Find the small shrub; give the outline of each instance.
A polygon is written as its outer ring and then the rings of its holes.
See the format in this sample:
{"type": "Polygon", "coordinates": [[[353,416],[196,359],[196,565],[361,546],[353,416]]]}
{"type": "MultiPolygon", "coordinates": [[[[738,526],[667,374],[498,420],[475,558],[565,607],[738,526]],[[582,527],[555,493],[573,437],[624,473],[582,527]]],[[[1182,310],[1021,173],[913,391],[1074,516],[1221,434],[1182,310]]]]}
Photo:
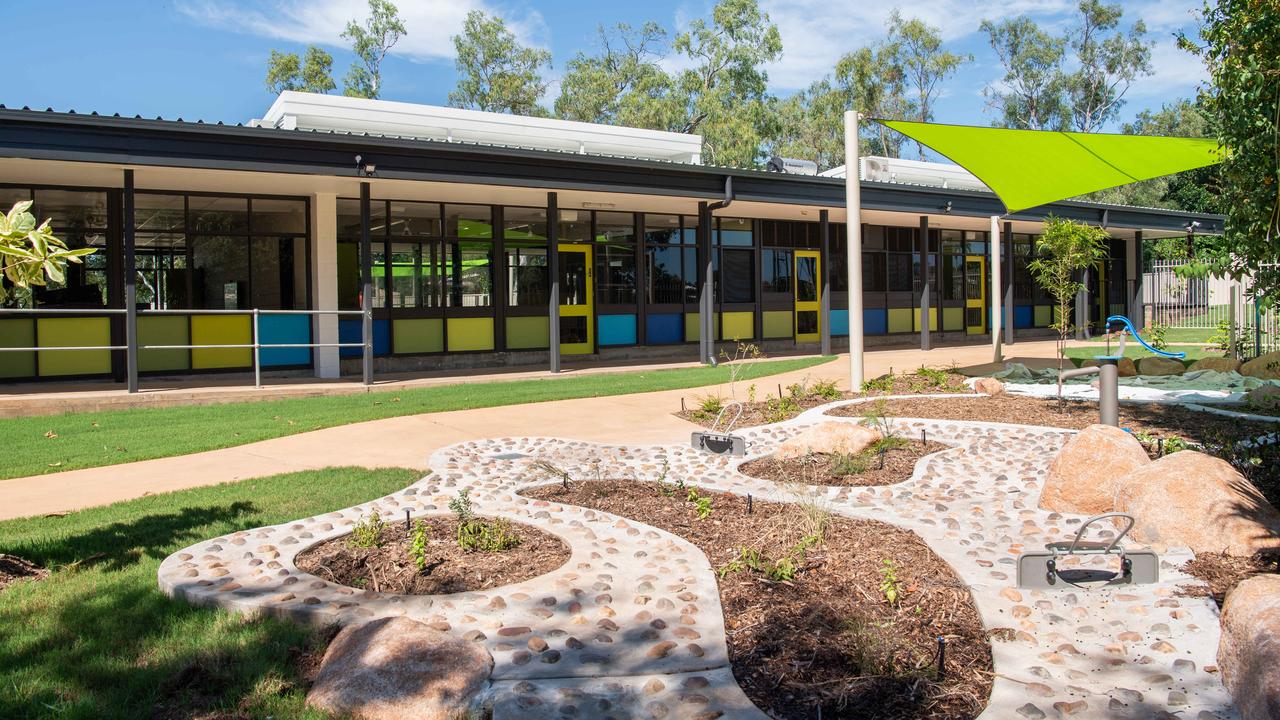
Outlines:
{"type": "Polygon", "coordinates": [[[569,483],[572,479],[571,475],[565,470],[548,461],[542,460],[537,460],[532,465],[533,469],[539,472],[542,477],[548,479],[552,478],[559,479],[564,489],[568,489],[569,483]]]}
{"type": "Polygon", "coordinates": [[[469,496],[470,492],[470,488],[465,488],[458,491],[457,496],[449,501],[449,509],[454,513],[460,525],[474,520],[474,514],[469,496]]]}
{"type": "Polygon", "coordinates": [[[1158,350],[1163,350],[1168,347],[1167,334],[1169,329],[1167,325],[1157,323],[1153,323],[1146,328],[1146,338],[1150,346],[1158,350]]]}
{"type": "Polygon", "coordinates": [[[428,529],[425,523],[419,519],[412,533],[412,538],[409,550],[409,556],[420,573],[424,571],[427,564],[426,553],[426,549],[428,537],[428,529]]]}
{"type": "Polygon", "coordinates": [[[812,385],[811,390],[812,395],[824,400],[830,401],[838,399],[842,396],[838,388],[835,380],[825,380],[823,381],[817,381],[812,385]]]}
{"type": "Polygon", "coordinates": [[[898,575],[898,567],[891,559],[882,559],[882,565],[879,571],[882,579],[879,588],[888,603],[897,605],[903,594],[903,584],[898,575]]]}
{"type": "Polygon", "coordinates": [[[945,370],[934,369],[922,367],[916,371],[915,375],[923,380],[927,388],[942,388],[946,387],[949,379],[948,374],[945,370]]]}
{"type": "Polygon", "coordinates": [[[375,509],[367,518],[363,517],[353,528],[347,543],[349,547],[358,548],[366,548],[381,547],[383,543],[381,536],[385,523],[375,509]]]}
{"type": "Polygon", "coordinates": [[[865,472],[868,468],[867,459],[861,454],[845,454],[843,453],[836,456],[832,465],[832,474],[839,476],[857,475],[865,472]]]}
{"type": "Polygon", "coordinates": [[[694,504],[697,515],[700,520],[705,519],[711,515],[713,511],[711,496],[701,496],[695,488],[689,488],[686,497],[687,501],[694,504]]]}
{"type": "Polygon", "coordinates": [[[698,410],[706,415],[713,416],[721,411],[724,407],[724,401],[720,396],[708,394],[703,396],[699,399],[699,406],[698,410]]]}
{"type": "Polygon", "coordinates": [[[772,398],[766,402],[765,412],[766,422],[773,423],[784,421],[799,413],[802,409],[798,402],[792,397],[787,396],[776,398],[772,398]]]}
{"type": "Polygon", "coordinates": [[[459,547],[465,551],[498,552],[512,548],[520,544],[521,538],[510,531],[510,523],[504,519],[496,519],[489,521],[481,520],[475,516],[469,496],[470,488],[463,488],[449,503],[450,510],[454,513],[457,519],[457,540],[459,547]]]}
{"type": "Polygon", "coordinates": [[[888,393],[892,391],[894,386],[894,377],[893,372],[876,378],[864,381],[862,385],[862,392],[868,394],[876,392],[888,393]]]}

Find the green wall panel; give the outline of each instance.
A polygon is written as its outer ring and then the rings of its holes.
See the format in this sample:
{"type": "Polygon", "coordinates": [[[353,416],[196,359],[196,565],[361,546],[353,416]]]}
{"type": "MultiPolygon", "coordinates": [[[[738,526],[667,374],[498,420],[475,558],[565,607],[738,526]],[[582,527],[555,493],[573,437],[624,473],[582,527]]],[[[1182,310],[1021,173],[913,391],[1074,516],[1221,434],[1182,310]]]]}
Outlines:
{"type": "MultiPolygon", "coordinates": [[[[246,315],[193,315],[191,319],[191,344],[198,345],[239,344],[252,342],[251,318],[246,315]]],[[[199,349],[191,350],[193,369],[248,367],[252,366],[252,351],[248,348],[225,348],[199,349]]]]}
{"type": "Polygon", "coordinates": [[[722,338],[733,341],[754,339],[754,312],[725,312],[723,316],[721,331],[722,338]]]}
{"type": "Polygon", "coordinates": [[[887,329],[888,333],[893,333],[912,332],[916,326],[912,316],[919,311],[911,308],[890,308],[887,312],[887,329]]]}
{"type": "MultiPolygon", "coordinates": [[[[700,340],[700,324],[699,313],[685,313],[685,342],[695,342],[700,340]]],[[[718,327],[718,321],[720,313],[713,313],[712,327],[718,327]]]]}
{"type": "MultiPolygon", "coordinates": [[[[929,328],[932,333],[938,331],[938,316],[936,307],[929,308],[929,328]]],[[[920,332],[919,309],[912,310],[913,325],[912,326],[913,331],[920,332]]]]}
{"type": "MultiPolygon", "coordinates": [[[[189,345],[189,321],[187,316],[166,316],[138,316],[138,345],[189,345]]],[[[190,370],[188,350],[176,350],[140,349],[138,353],[138,367],[140,371],[190,370]]]]}
{"type": "Polygon", "coordinates": [[[549,347],[549,318],[542,316],[506,318],[506,348],[511,349],[544,349],[549,347]]]}
{"type": "Polygon", "coordinates": [[[424,318],[420,319],[393,319],[393,353],[398,354],[425,353],[443,352],[444,348],[444,320],[437,318],[424,318]]]}
{"type": "Polygon", "coordinates": [[[943,327],[944,331],[965,331],[964,318],[964,308],[956,307],[947,307],[943,309],[943,327]]]}
{"type": "MultiPolygon", "coordinates": [[[[107,317],[81,318],[37,318],[37,335],[41,347],[60,346],[110,346],[110,323],[107,317]]],[[[95,351],[41,351],[38,356],[41,377],[70,375],[103,374],[111,372],[110,350],[95,351]]]]}
{"type": "MultiPolygon", "coordinates": [[[[35,330],[34,321],[29,318],[19,318],[15,319],[0,319],[0,347],[35,347],[35,330]]],[[[0,357],[0,378],[22,378],[33,377],[36,371],[35,352],[1,352],[0,357]]]]}
{"type": "Polygon", "coordinates": [[[1050,323],[1052,310],[1051,306],[1038,306],[1034,306],[1034,326],[1039,327],[1047,327],[1050,323]]]}
{"type": "Polygon", "coordinates": [[[494,350],[494,322],[492,318],[449,318],[448,323],[448,348],[449,352],[490,350],[494,350]]]}
{"type": "Polygon", "coordinates": [[[764,311],[762,319],[762,333],[765,338],[794,338],[792,321],[794,316],[791,311],[764,311]]]}

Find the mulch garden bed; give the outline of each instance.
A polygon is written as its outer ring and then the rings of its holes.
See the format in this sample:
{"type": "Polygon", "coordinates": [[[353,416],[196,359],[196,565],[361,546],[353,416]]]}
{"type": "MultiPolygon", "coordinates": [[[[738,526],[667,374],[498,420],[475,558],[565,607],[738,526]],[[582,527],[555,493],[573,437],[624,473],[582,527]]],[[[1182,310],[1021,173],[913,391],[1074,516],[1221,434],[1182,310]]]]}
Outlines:
{"type": "Polygon", "coordinates": [[[909,440],[905,445],[886,450],[883,455],[883,466],[879,451],[869,449],[853,456],[853,462],[830,453],[817,453],[795,458],[781,458],[769,456],[744,463],[738,469],[743,473],[752,477],[775,482],[825,486],[876,486],[896,484],[910,478],[918,460],[926,455],[947,449],[951,446],[931,441],[923,444],[916,440],[909,440]],[[865,468],[857,472],[842,472],[858,468],[865,468]]]}
{"type": "Polygon", "coordinates": [[[1202,581],[1205,585],[1188,585],[1179,587],[1179,594],[1194,597],[1211,596],[1220,608],[1227,594],[1237,583],[1257,574],[1280,573],[1280,555],[1264,555],[1260,553],[1250,557],[1233,556],[1223,553],[1204,552],[1199,554],[1192,560],[1182,565],[1179,569],[1202,581]]]}
{"type": "Polygon", "coordinates": [[[740,558],[740,548],[758,550],[764,558],[785,558],[819,524],[825,522],[824,540],[800,552],[792,580],[770,580],[764,573],[744,568],[725,573],[719,581],[730,659],[737,680],[753,703],[776,718],[974,718],[983,710],[990,692],[992,672],[990,647],[967,588],[916,534],[883,523],[830,516],[811,506],[755,502],[751,514],[746,499],[727,494],[712,494],[712,513],[699,520],[694,504],[685,500],[685,490],[632,481],[602,480],[539,487],[524,491],[527,496],[602,510],[662,528],[695,543],[719,570],[740,558]],[[892,562],[901,596],[890,604],[881,589],[885,559],[892,562]],[[946,637],[945,678],[937,679],[937,637],[946,637]]]}
{"type": "Polygon", "coordinates": [[[49,576],[49,570],[17,556],[0,553],[0,591],[15,583],[26,580],[39,580],[49,576]]]}
{"type": "Polygon", "coordinates": [[[478,591],[526,580],[556,569],[570,558],[570,548],[558,538],[528,525],[510,522],[510,528],[522,541],[515,547],[498,552],[464,551],[457,542],[457,521],[450,516],[422,518],[428,529],[425,570],[420,571],[410,556],[411,534],[405,530],[403,523],[389,523],[380,533],[381,547],[350,547],[347,535],[335,538],[308,549],[298,556],[296,562],[299,569],[339,584],[386,593],[425,595],[478,591]]]}

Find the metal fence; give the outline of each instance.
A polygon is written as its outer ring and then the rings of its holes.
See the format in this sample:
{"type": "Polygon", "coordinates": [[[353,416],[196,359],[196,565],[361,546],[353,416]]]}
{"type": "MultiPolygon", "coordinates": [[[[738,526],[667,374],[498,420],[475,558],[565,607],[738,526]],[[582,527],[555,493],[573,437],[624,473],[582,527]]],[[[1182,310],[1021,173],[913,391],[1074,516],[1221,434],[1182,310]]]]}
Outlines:
{"type": "Polygon", "coordinates": [[[117,350],[126,352],[126,370],[129,380],[129,393],[137,392],[137,350],[248,349],[252,349],[252,366],[255,388],[261,388],[261,350],[281,348],[363,348],[363,380],[365,385],[371,384],[372,374],[370,366],[372,336],[368,331],[369,323],[362,323],[361,341],[353,343],[261,343],[259,323],[261,314],[278,315],[352,315],[365,317],[367,310],[261,310],[256,308],[243,310],[197,309],[159,309],[137,310],[133,313],[119,308],[87,309],[41,308],[28,309],[16,308],[0,308],[0,315],[126,315],[126,323],[136,323],[137,316],[178,315],[230,315],[251,317],[251,343],[217,344],[185,344],[145,345],[136,343],[136,327],[127,329],[125,345],[0,347],[0,352],[87,351],[117,350]],[[128,344],[128,339],[135,339],[134,345],[128,344]]]}
{"type": "Polygon", "coordinates": [[[1251,278],[1208,277],[1192,278],[1179,276],[1178,269],[1187,263],[1181,260],[1154,260],[1143,274],[1143,299],[1147,325],[1155,324],[1181,331],[1175,341],[1216,345],[1243,358],[1254,357],[1262,353],[1280,349],[1280,316],[1275,308],[1264,308],[1250,298],[1251,278]]]}

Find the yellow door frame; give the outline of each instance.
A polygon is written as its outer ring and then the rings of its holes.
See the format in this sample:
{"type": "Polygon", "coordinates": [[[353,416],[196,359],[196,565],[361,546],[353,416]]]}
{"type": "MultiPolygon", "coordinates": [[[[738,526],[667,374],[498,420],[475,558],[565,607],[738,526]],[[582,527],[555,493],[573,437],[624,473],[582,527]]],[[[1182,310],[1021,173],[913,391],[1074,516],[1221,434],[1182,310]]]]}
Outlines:
{"type": "Polygon", "coordinates": [[[973,335],[986,333],[988,324],[987,311],[987,290],[986,257],[979,255],[966,255],[965,259],[966,301],[966,333],[973,335]],[[978,298],[970,298],[969,287],[969,265],[972,261],[978,263],[979,267],[978,298]],[[980,312],[981,321],[979,325],[970,325],[968,320],[969,310],[977,308],[980,312]]]}
{"type": "MultiPolygon", "coordinates": [[[[588,245],[570,244],[559,244],[557,250],[561,253],[577,253],[583,255],[586,286],[586,304],[562,304],[568,296],[564,287],[560,289],[561,300],[560,311],[561,323],[565,317],[584,317],[586,321],[586,343],[560,343],[561,355],[573,355],[590,354],[594,352],[594,288],[592,247],[588,245]]],[[[558,264],[560,268],[564,268],[563,256],[558,264]]]]}
{"type": "Polygon", "coordinates": [[[794,283],[794,314],[793,319],[795,331],[795,341],[800,342],[815,342],[820,340],[821,334],[821,295],[822,291],[821,270],[821,252],[814,250],[796,250],[793,261],[795,265],[793,269],[794,283]],[[814,280],[816,292],[814,301],[800,301],[799,296],[799,286],[800,280],[799,265],[802,258],[812,258],[814,262],[814,280]],[[799,328],[799,316],[800,312],[814,312],[818,320],[813,333],[800,333],[799,328]]]}

